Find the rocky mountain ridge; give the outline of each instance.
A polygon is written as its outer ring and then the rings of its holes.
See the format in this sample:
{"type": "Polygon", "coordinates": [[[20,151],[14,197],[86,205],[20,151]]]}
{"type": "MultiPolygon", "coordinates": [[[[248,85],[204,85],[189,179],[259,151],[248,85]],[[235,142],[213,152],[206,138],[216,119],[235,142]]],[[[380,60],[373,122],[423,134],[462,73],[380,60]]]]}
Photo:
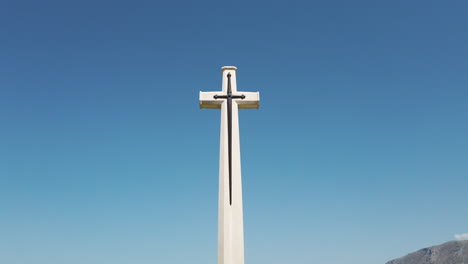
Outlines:
{"type": "Polygon", "coordinates": [[[443,244],[425,248],[409,254],[403,257],[389,261],[385,264],[468,264],[468,240],[461,241],[451,241],[443,244]]]}

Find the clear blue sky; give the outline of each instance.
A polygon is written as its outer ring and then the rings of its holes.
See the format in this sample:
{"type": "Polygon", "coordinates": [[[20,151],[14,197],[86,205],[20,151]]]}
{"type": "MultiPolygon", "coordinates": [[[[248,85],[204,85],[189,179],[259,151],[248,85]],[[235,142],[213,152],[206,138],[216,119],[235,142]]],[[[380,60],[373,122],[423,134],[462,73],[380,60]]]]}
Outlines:
{"type": "Polygon", "coordinates": [[[21,1],[3,0],[0,7],[0,264],[76,264],[217,263],[217,190],[220,113],[216,110],[199,110],[198,91],[218,91],[221,86],[220,66],[237,65],[239,90],[261,92],[261,110],[243,110],[240,115],[242,163],[243,167],[246,263],[381,264],[420,248],[452,240],[455,233],[468,233],[468,5],[467,1],[177,1],[21,1]]]}

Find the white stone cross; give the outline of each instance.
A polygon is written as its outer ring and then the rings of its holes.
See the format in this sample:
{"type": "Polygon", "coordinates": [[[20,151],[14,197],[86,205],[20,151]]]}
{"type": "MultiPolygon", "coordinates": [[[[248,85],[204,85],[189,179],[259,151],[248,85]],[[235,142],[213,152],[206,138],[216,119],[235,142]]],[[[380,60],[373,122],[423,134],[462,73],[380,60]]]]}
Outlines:
{"type": "Polygon", "coordinates": [[[237,92],[236,75],[237,68],[233,66],[224,66],[222,69],[222,91],[218,92],[200,92],[200,108],[221,109],[220,157],[219,176],[219,211],[218,234],[218,264],[244,264],[243,214],[242,199],[242,189],[239,134],[238,109],[259,108],[259,92],[237,92]]]}

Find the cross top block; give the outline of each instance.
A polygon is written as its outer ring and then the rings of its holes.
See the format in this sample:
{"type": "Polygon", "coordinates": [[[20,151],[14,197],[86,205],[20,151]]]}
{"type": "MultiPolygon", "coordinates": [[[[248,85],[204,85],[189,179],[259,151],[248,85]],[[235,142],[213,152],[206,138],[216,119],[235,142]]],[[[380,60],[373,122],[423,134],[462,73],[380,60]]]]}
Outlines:
{"type": "Polygon", "coordinates": [[[230,70],[237,71],[237,67],[233,66],[223,66],[221,69],[222,74],[225,70],[230,70]]]}

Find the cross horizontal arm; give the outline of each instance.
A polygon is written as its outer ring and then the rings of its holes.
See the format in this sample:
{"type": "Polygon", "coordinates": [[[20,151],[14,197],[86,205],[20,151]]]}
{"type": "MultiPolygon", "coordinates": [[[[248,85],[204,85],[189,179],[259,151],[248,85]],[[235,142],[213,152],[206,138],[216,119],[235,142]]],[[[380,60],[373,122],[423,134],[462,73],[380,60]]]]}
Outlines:
{"type": "MultiPolygon", "coordinates": [[[[258,109],[260,100],[259,96],[259,92],[236,92],[233,96],[234,101],[238,104],[238,109],[258,109]],[[242,95],[245,97],[242,99],[242,95]]],[[[200,108],[216,109],[220,109],[222,104],[225,100],[226,97],[220,92],[200,92],[199,100],[200,108]],[[214,99],[216,95],[218,99],[214,99]]]]}

